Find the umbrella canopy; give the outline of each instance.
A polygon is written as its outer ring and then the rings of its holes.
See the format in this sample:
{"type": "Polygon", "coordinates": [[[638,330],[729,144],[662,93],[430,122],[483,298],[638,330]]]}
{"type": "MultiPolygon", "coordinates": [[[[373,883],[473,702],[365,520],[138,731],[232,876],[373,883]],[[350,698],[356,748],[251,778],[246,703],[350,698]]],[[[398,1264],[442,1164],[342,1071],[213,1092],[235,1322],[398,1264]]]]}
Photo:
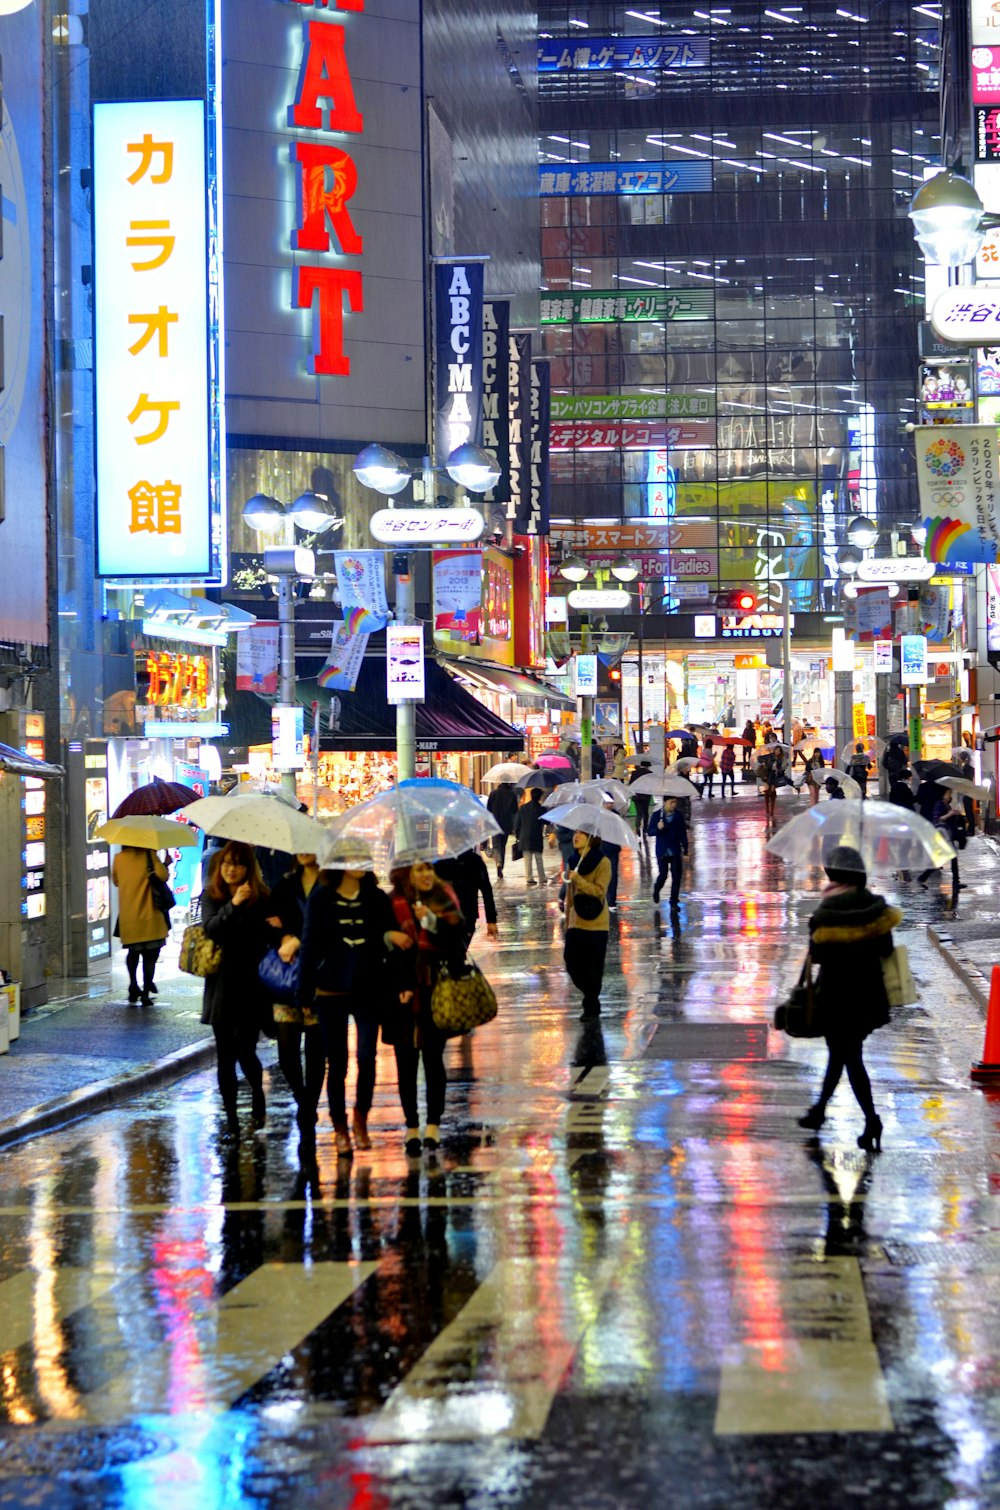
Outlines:
{"type": "Polygon", "coordinates": [[[35,777],[42,779],[52,779],[66,775],[62,766],[41,760],[16,749],[6,744],[0,743],[0,769],[20,776],[35,777]]]}
{"type": "Polygon", "coordinates": [[[693,768],[698,766],[699,762],[697,757],[687,756],[678,758],[673,764],[670,769],[679,775],[683,775],[693,768]]]}
{"type": "Polygon", "coordinates": [[[835,767],[828,767],[815,771],[815,776],[821,786],[826,779],[834,779],[844,792],[845,798],[860,799],[862,795],[860,784],[846,772],[835,767]]]}
{"type": "Polygon", "coordinates": [[[517,779],[515,785],[524,790],[537,789],[546,791],[570,781],[572,773],[547,769],[540,770],[529,770],[527,774],[517,779]]]}
{"type": "MultiPolygon", "coordinates": [[[[684,739],[691,739],[696,737],[695,732],[689,729],[682,729],[678,730],[673,730],[665,732],[664,738],[677,740],[684,739]]],[[[632,757],[636,760],[644,757],[632,757]]]]}
{"type": "Polygon", "coordinates": [[[107,843],[153,850],[192,847],[199,843],[198,835],[188,826],[165,817],[153,815],[127,815],[108,819],[96,832],[94,837],[107,843]]]}
{"type": "Polygon", "coordinates": [[[840,845],[848,845],[860,851],[868,872],[902,869],[940,868],[955,857],[955,850],[944,834],[915,812],[885,802],[845,800],[825,803],[811,808],[790,820],[767,844],[768,850],[792,865],[822,865],[832,849],[840,845]]]}
{"type": "Polygon", "coordinates": [[[466,787],[446,780],[408,780],[337,817],[327,828],[329,846],[350,841],[371,853],[375,869],[381,870],[423,859],[432,860],[455,858],[502,831],[481,800],[466,787]]]}
{"type": "Polygon", "coordinates": [[[316,853],[328,834],[324,825],[291,807],[275,796],[204,797],[183,809],[183,817],[213,836],[290,854],[303,853],[316,853]]]}
{"type": "Polygon", "coordinates": [[[243,783],[238,783],[225,794],[228,797],[266,796],[274,798],[298,811],[301,805],[295,792],[288,787],[261,779],[243,783]]]}
{"type": "Polygon", "coordinates": [[[956,777],[944,780],[941,784],[961,796],[966,796],[982,802],[988,801],[991,796],[991,790],[988,786],[980,785],[969,779],[956,777]]]}
{"type": "Polygon", "coordinates": [[[902,732],[898,732],[889,735],[887,739],[887,744],[892,745],[908,745],[909,741],[909,737],[908,733],[902,732]]]}
{"type": "Polygon", "coordinates": [[[962,768],[951,762],[946,762],[938,759],[912,761],[912,767],[916,774],[924,780],[944,783],[950,777],[967,779],[967,774],[962,768]]]}
{"type": "Polygon", "coordinates": [[[705,743],[711,742],[713,746],[740,746],[752,748],[753,742],[740,736],[716,733],[712,732],[705,735],[705,743]]]}
{"type": "Polygon", "coordinates": [[[583,782],[566,782],[551,790],[543,800],[543,807],[565,806],[574,802],[588,802],[600,805],[610,805],[619,811],[627,812],[630,801],[630,790],[613,778],[599,778],[583,782]]]}
{"type": "Polygon", "coordinates": [[[629,791],[637,795],[687,797],[697,796],[697,790],[692,783],[683,777],[671,774],[658,774],[654,773],[640,778],[630,786],[629,791]]]}
{"type": "Polygon", "coordinates": [[[152,782],[136,788],[115,809],[112,819],[130,815],[161,816],[173,813],[199,798],[199,794],[193,789],[182,784],[155,778],[152,782]]]}
{"type": "Polygon", "coordinates": [[[484,783],[493,784],[514,783],[520,777],[531,772],[531,767],[519,762],[510,761],[494,764],[484,773],[482,779],[484,783]]]}
{"type": "Polygon", "coordinates": [[[845,744],[840,753],[840,760],[844,765],[848,765],[857,752],[857,744],[861,744],[864,753],[871,762],[878,763],[885,748],[885,742],[881,739],[874,736],[865,736],[852,740],[845,744]]]}
{"type": "Polygon", "coordinates": [[[556,752],[539,755],[536,764],[543,769],[566,769],[572,772],[575,768],[573,762],[567,755],[556,752]]]}
{"type": "Polygon", "coordinates": [[[626,768],[636,768],[640,765],[645,763],[655,768],[663,765],[662,761],[654,760],[652,756],[647,754],[628,757],[624,763],[626,768]]]}
{"type": "Polygon", "coordinates": [[[562,827],[595,835],[611,843],[634,850],[638,848],[638,839],[629,826],[620,816],[592,803],[572,803],[562,807],[558,807],[543,815],[542,821],[554,823],[562,827]]]}

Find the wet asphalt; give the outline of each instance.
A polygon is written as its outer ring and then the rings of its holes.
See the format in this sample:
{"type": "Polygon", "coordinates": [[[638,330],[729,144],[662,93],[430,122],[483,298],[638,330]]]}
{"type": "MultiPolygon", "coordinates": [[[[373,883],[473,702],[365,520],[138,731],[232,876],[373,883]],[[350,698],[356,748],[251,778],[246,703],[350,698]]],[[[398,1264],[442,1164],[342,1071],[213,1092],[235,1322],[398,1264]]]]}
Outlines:
{"type": "Polygon", "coordinates": [[[276,1067],[267,1069],[268,1127],[254,1136],[248,1118],[237,1150],[223,1143],[213,1073],[204,1070],[0,1155],[0,1507],[107,1507],[512,1507],[849,1505],[972,1508],[1000,1503],[1000,1094],[969,1081],[983,1044],[982,1012],[950,971],[927,931],[974,925],[983,960],[1000,906],[996,848],[979,837],[966,852],[958,913],[945,890],[879,880],[906,915],[905,941],[923,995],[869,1042],[867,1056],[885,1131],[880,1155],[855,1147],[862,1120],[845,1082],[817,1139],[796,1126],[822,1074],[823,1049],[771,1031],[773,1007],[797,971],[819,881],[766,857],[757,801],[698,803],[680,915],[652,906],[647,857],[624,860],[600,1021],[584,1022],[562,969],[556,885],[528,890],[517,866],[498,885],[502,939],[474,951],[498,990],[498,1020],[450,1048],[448,1103],[438,1158],[406,1159],[390,1052],[381,1050],[370,1150],[338,1163],[325,1110],[320,1122],[318,1174],[301,1175],[290,1099],[276,1067]]]}

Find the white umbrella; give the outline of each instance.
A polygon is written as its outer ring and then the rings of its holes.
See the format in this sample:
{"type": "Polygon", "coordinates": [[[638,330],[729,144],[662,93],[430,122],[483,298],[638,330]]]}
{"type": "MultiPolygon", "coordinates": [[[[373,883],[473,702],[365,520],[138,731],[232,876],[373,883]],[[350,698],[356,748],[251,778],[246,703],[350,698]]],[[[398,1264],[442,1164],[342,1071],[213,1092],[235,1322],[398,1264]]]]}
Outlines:
{"type": "Polygon", "coordinates": [[[519,777],[528,773],[532,768],[525,764],[514,761],[496,763],[488,769],[482,776],[482,782],[490,784],[515,783],[519,777]]]}
{"type": "Polygon", "coordinates": [[[324,825],[292,808],[275,796],[258,795],[242,797],[210,797],[199,799],[180,810],[187,820],[214,836],[291,854],[302,853],[316,853],[328,834],[324,825]]]}
{"type": "Polygon", "coordinates": [[[640,778],[629,787],[630,792],[637,795],[658,796],[691,797],[697,794],[697,788],[686,778],[669,774],[654,774],[640,778]]]}
{"type": "Polygon", "coordinates": [[[951,777],[953,778],[943,778],[939,784],[962,796],[968,796],[983,803],[991,798],[991,788],[986,785],[980,785],[969,779],[951,777]]]}
{"type": "Polygon", "coordinates": [[[445,779],[409,779],[340,815],[328,827],[329,844],[350,840],[371,853],[378,871],[422,859],[455,858],[501,832],[500,826],[479,798],[467,788],[445,779]]]}
{"type": "MultiPolygon", "coordinates": [[[[295,792],[288,787],[259,779],[237,784],[224,794],[227,798],[255,796],[265,796],[272,797],[298,811],[301,804],[295,792]]],[[[309,851],[299,851],[305,854],[309,851]]]]}
{"type": "Polygon", "coordinates": [[[564,783],[547,793],[542,802],[544,808],[563,806],[579,801],[610,805],[622,812],[627,812],[630,801],[630,790],[614,778],[598,778],[584,782],[572,782],[564,783]]]}
{"type": "Polygon", "coordinates": [[[670,771],[679,775],[684,775],[693,768],[698,766],[699,762],[698,757],[687,756],[678,758],[670,768],[670,771]]]}
{"type": "Polygon", "coordinates": [[[637,755],[628,757],[624,763],[626,768],[633,769],[644,763],[651,765],[654,769],[658,767],[662,769],[663,761],[655,758],[648,754],[644,755],[637,755]]]}
{"type": "Polygon", "coordinates": [[[855,801],[844,800],[823,803],[795,816],[768,842],[767,849],[788,863],[796,865],[822,865],[834,847],[847,845],[859,850],[868,872],[902,869],[940,868],[956,857],[954,848],[943,832],[913,811],[877,800],[855,801]]]}
{"type": "Polygon", "coordinates": [[[637,836],[620,816],[592,803],[581,802],[554,809],[543,815],[542,821],[556,824],[561,827],[596,835],[609,842],[635,850],[638,846],[637,836]]]}
{"type": "Polygon", "coordinates": [[[861,785],[846,772],[834,767],[826,767],[818,770],[814,773],[821,790],[825,779],[832,779],[836,781],[843,791],[846,799],[860,799],[862,795],[861,785]]]}
{"type": "Polygon", "coordinates": [[[874,736],[862,736],[852,740],[844,746],[840,754],[840,758],[844,765],[849,764],[851,760],[857,753],[857,745],[860,743],[867,758],[875,764],[878,764],[885,749],[885,742],[881,739],[874,736]]]}

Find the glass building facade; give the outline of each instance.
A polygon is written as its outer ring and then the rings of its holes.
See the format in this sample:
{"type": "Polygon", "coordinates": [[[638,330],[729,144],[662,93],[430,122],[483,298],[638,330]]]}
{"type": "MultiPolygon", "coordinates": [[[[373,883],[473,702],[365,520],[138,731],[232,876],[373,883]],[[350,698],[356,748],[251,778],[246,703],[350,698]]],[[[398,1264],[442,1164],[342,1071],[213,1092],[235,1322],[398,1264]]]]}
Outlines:
{"type": "Polygon", "coordinates": [[[663,607],[690,610],[722,588],[756,582],[763,604],[809,612],[833,606],[836,551],[852,511],[876,516],[887,531],[917,515],[907,421],[916,418],[917,326],[923,314],[923,264],[906,213],[912,194],[938,156],[939,7],[900,1],[711,6],[585,4],[539,6],[540,194],[543,263],[542,346],[551,361],[553,397],[552,522],[574,548],[600,549],[605,538],[670,550],[663,607]]]}

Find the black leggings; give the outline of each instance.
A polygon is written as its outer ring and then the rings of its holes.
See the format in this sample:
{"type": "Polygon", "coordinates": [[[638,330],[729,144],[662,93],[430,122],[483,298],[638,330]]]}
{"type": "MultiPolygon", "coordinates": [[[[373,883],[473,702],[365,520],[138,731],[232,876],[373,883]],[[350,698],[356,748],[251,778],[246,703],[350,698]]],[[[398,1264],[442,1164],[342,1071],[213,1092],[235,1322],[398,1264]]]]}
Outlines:
{"type": "Polygon", "coordinates": [[[566,931],[564,950],[564,962],[571,981],[575,987],[583,993],[583,1010],[599,1011],[608,936],[607,930],[589,930],[577,928],[571,928],[566,931]]]}
{"type": "Polygon", "coordinates": [[[863,1038],[839,1036],[835,1038],[827,1037],[828,1063],[818,1103],[819,1107],[824,1110],[834,1093],[845,1069],[856,1099],[868,1122],[876,1116],[870,1080],[863,1059],[863,1038]]]}
{"type": "Polygon", "coordinates": [[[326,1057],[321,1031],[318,1024],[306,1028],[294,1023],[277,1023],[276,1028],[279,1065],[291,1090],[297,1106],[304,1114],[304,1122],[314,1119],[321,1095],[326,1068],[326,1057]],[[303,1037],[305,1044],[305,1075],[303,1076],[301,1049],[303,1037]]]}
{"type": "Polygon", "coordinates": [[[422,1045],[419,1049],[410,1042],[394,1045],[400,1101],[407,1129],[417,1128],[419,1122],[418,1089],[418,1064],[422,1055],[426,1083],[427,1123],[437,1127],[443,1118],[447,1084],[447,1077],[443,1057],[446,1037],[431,1026],[421,1029],[422,1045]]]}
{"type": "Polygon", "coordinates": [[[242,1026],[238,1029],[213,1025],[213,1031],[216,1043],[218,1063],[217,1070],[219,1088],[225,1111],[235,1113],[237,1098],[237,1084],[236,1067],[238,1063],[252,1091],[258,1093],[262,1090],[263,1070],[256,1052],[259,1028],[242,1026]]]}
{"type": "Polygon", "coordinates": [[[336,1128],[347,1127],[345,1084],[349,1060],[348,1036],[349,1018],[354,1016],[357,1040],[356,1112],[366,1118],[372,1106],[376,1075],[376,1061],[380,1021],[370,1003],[362,1001],[358,993],[345,993],[334,996],[316,996],[315,1007],[320,1025],[325,1055],[329,1062],[328,1091],[331,1118],[336,1128]]]}
{"type": "Polygon", "coordinates": [[[126,954],[126,963],[131,991],[139,990],[137,977],[140,958],[142,963],[143,983],[143,993],[148,995],[153,984],[156,964],[159,957],[160,949],[129,947],[126,954]]]}

